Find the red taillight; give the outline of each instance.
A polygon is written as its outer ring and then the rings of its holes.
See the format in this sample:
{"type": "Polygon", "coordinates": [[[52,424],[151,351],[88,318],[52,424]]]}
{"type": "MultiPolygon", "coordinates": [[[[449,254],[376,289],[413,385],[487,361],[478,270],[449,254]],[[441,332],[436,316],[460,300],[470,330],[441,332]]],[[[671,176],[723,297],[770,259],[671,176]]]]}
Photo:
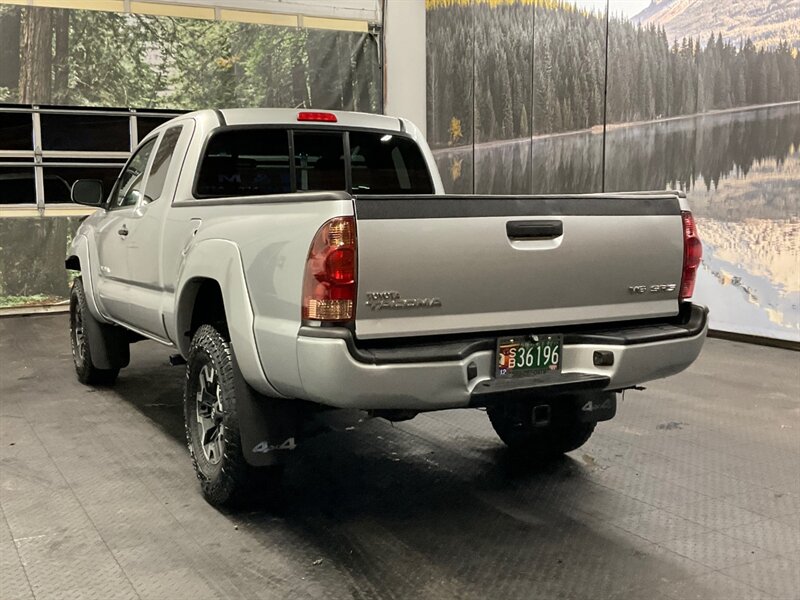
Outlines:
{"type": "Polygon", "coordinates": [[[694,292],[697,271],[702,259],[702,244],[697,232],[695,221],[691,212],[683,210],[681,214],[682,218],[684,250],[683,255],[683,267],[680,294],[680,300],[691,298],[694,292]]]}
{"type": "Polygon", "coordinates": [[[317,232],[310,246],[304,274],[302,308],[302,318],[306,320],[329,321],[345,321],[354,319],[355,310],[357,254],[355,221],[353,217],[336,217],[326,222],[317,232]]]}
{"type": "Polygon", "coordinates": [[[335,114],[329,112],[309,111],[298,112],[297,121],[337,122],[337,118],[335,114]]]}

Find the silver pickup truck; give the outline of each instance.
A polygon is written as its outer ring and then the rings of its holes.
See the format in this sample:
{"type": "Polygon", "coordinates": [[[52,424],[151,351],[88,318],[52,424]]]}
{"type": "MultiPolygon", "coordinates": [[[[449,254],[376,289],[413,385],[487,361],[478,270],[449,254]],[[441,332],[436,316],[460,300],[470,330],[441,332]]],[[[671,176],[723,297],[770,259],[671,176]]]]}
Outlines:
{"type": "Polygon", "coordinates": [[[188,446],[206,498],[215,505],[236,502],[260,476],[280,468],[280,457],[304,438],[304,424],[314,413],[331,408],[356,408],[392,420],[403,420],[425,411],[472,407],[485,409],[498,436],[513,450],[541,460],[578,448],[591,436],[597,422],[614,417],[619,391],[684,370],[699,354],[707,332],[707,309],[690,303],[702,248],[684,196],[676,192],[533,196],[446,196],[429,148],[416,127],[405,119],[366,114],[269,109],[203,110],[179,117],[155,129],[138,146],[110,192],[95,180],[79,180],[72,188],[73,201],[100,208],[82,223],[69,249],[65,267],[80,273],[73,286],[70,307],[71,342],[78,379],[85,384],[111,384],[129,361],[129,344],[145,338],[178,348],[172,360],[186,364],[184,403],[188,446]]]}

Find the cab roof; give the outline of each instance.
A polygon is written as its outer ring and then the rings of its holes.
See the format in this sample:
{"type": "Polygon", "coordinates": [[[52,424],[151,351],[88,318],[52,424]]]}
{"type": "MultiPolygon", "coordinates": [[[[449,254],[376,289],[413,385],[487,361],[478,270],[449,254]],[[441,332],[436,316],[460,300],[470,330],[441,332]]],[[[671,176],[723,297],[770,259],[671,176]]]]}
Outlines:
{"type": "Polygon", "coordinates": [[[394,131],[402,131],[405,127],[399,118],[382,115],[347,111],[337,111],[306,109],[265,108],[235,108],[204,111],[199,112],[214,112],[223,125],[255,125],[274,124],[281,125],[314,124],[330,126],[339,126],[343,128],[364,128],[394,131]],[[336,120],[306,120],[299,116],[303,113],[333,115],[336,120]]]}

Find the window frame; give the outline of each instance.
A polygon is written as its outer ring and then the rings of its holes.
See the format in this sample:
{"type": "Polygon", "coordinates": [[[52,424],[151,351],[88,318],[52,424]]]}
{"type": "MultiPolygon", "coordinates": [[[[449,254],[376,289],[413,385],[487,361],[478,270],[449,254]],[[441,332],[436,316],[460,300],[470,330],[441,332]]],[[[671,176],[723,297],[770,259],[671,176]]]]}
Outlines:
{"type": "MultiPolygon", "coordinates": [[[[88,164],[77,162],[60,162],[46,162],[39,165],[42,171],[42,177],[44,185],[46,186],[49,175],[56,171],[77,169],[82,170],[91,171],[91,173],[84,173],[79,177],[65,177],[62,171],[58,176],[66,180],[70,188],[75,181],[86,178],[93,179],[98,179],[104,182],[104,189],[110,189],[105,185],[109,183],[113,187],[122,167],[120,163],[100,164],[96,163],[88,164]],[[105,178],[98,173],[98,169],[104,169],[108,174],[105,178]]],[[[46,206],[51,208],[56,207],[76,206],[71,198],[71,192],[69,200],[61,202],[54,200],[52,196],[47,194],[45,189],[46,197],[46,206]]],[[[106,200],[99,206],[102,208],[106,200]]]]}
{"type": "Polygon", "coordinates": [[[131,152],[131,126],[130,111],[123,109],[109,109],[105,112],[89,110],[83,111],[43,110],[39,112],[39,121],[40,135],[38,141],[42,153],[54,155],[78,155],[87,153],[117,155],[131,152]],[[76,129],[89,131],[86,137],[89,142],[88,147],[53,147],[55,141],[64,139],[58,136],[62,129],[67,129],[67,134],[74,133],[76,129]],[[115,129],[114,134],[121,137],[112,141],[119,141],[121,145],[110,148],[97,148],[101,145],[92,143],[99,137],[91,129],[96,126],[105,127],[115,129]],[[81,118],[85,120],[89,119],[91,123],[79,122],[81,118]],[[74,128],[71,133],[68,128],[74,128]],[[127,143],[123,144],[124,139],[127,143]]]}
{"type": "Polygon", "coordinates": [[[28,131],[28,140],[30,144],[30,148],[14,148],[0,147],[0,161],[4,155],[17,157],[24,156],[33,158],[36,150],[36,136],[34,131],[35,127],[34,121],[35,121],[33,113],[22,109],[18,110],[9,109],[0,111],[0,116],[5,115],[27,115],[30,119],[30,127],[28,131]]]}
{"type": "MultiPolygon", "coordinates": [[[[32,122],[32,150],[20,150],[0,149],[0,166],[14,168],[33,167],[34,179],[35,199],[33,203],[0,204],[0,211],[4,205],[36,210],[41,215],[45,214],[50,206],[62,210],[71,203],[53,202],[46,192],[46,172],[51,169],[73,168],[90,169],[107,169],[113,164],[113,174],[109,177],[113,188],[117,177],[139,145],[139,139],[150,138],[150,133],[139,138],[137,124],[138,115],[160,119],[164,123],[174,118],[184,116],[189,111],[172,111],[153,109],[86,107],[43,107],[27,104],[0,104],[0,114],[23,114],[30,115],[32,122]],[[92,115],[100,118],[125,116],[129,123],[129,147],[123,151],[91,150],[48,150],[42,148],[43,133],[41,116],[51,114],[78,117],[92,115]]],[[[81,213],[95,209],[73,205],[70,207],[81,213]]],[[[98,208],[105,209],[108,198],[104,198],[104,203],[98,208]]]]}
{"type": "MultiPolygon", "coordinates": [[[[434,178],[424,153],[412,135],[405,131],[367,127],[345,127],[338,125],[326,125],[322,123],[299,123],[265,124],[247,124],[227,125],[216,127],[208,134],[203,142],[194,176],[191,190],[192,200],[216,200],[220,201],[231,198],[236,198],[240,196],[221,196],[198,194],[198,186],[202,164],[211,140],[220,133],[238,130],[264,130],[281,129],[287,132],[289,144],[290,194],[298,194],[296,185],[294,131],[300,131],[312,133],[316,131],[339,133],[343,136],[343,147],[344,155],[346,192],[352,195],[352,178],[351,149],[349,136],[350,132],[374,133],[380,135],[388,134],[397,137],[402,137],[417,145],[425,163],[431,189],[435,190],[434,178]]],[[[286,192],[285,193],[265,194],[262,196],[287,196],[286,192]]],[[[261,195],[243,197],[257,197],[261,195]]],[[[300,193],[311,193],[302,191],[300,193]]]]}
{"type": "Polygon", "coordinates": [[[5,169],[13,169],[21,173],[24,172],[26,175],[29,170],[31,176],[30,180],[33,194],[33,202],[0,202],[0,209],[34,208],[38,208],[37,195],[37,181],[36,166],[31,162],[4,162],[0,157],[0,175],[4,174],[5,169]]]}

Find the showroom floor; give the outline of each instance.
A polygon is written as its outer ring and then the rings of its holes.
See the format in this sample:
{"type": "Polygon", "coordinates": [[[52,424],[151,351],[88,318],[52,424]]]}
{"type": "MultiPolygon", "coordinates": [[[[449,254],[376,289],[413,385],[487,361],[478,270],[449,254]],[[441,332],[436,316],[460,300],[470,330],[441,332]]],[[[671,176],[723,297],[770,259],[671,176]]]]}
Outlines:
{"type": "Polygon", "coordinates": [[[412,598],[715,599],[800,598],[800,353],[711,339],[697,364],[687,373],[649,385],[647,392],[628,392],[615,420],[601,425],[589,444],[544,471],[513,462],[495,437],[483,412],[461,411],[433,414],[395,425],[350,414],[297,451],[282,494],[268,493],[263,503],[240,513],[219,512],[202,501],[183,441],[181,405],[182,369],[166,366],[169,350],[149,341],[132,346],[133,362],[113,389],[89,389],[76,382],[71,363],[65,315],[0,319],[0,508],[0,595],[3,599],[226,598],[412,598]]]}

